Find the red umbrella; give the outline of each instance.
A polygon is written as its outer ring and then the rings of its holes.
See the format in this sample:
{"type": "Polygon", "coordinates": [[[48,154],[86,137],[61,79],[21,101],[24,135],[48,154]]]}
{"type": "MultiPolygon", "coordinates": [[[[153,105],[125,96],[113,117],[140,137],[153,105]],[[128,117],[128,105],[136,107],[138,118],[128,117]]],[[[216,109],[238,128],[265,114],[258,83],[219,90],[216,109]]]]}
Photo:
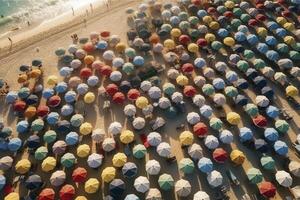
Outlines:
{"type": "Polygon", "coordinates": [[[230,11],[226,11],[223,15],[228,18],[232,18],[233,17],[233,13],[230,11]]]}
{"type": "Polygon", "coordinates": [[[87,52],[93,52],[95,48],[93,44],[90,42],[86,42],[88,43],[84,44],[83,49],[87,52]]]}
{"type": "Polygon", "coordinates": [[[40,105],[37,109],[37,114],[38,116],[43,118],[44,117],[48,115],[50,111],[49,107],[45,105],[40,105]]]}
{"type": "Polygon", "coordinates": [[[130,89],[127,94],[127,97],[128,99],[133,101],[137,99],[140,95],[140,94],[139,90],[135,89],[130,89]]]}
{"type": "Polygon", "coordinates": [[[44,189],[40,192],[40,193],[38,197],[38,200],[54,200],[55,196],[55,191],[51,188],[46,188],[44,189]]]}
{"type": "Polygon", "coordinates": [[[196,89],[192,86],[190,85],[186,85],[188,86],[184,86],[184,90],[183,91],[185,96],[189,97],[193,97],[196,93],[196,89]]]}
{"type": "Polygon", "coordinates": [[[87,175],[87,170],[85,168],[79,167],[75,169],[72,174],[72,178],[74,182],[81,183],[85,182],[87,175]]]}
{"type": "Polygon", "coordinates": [[[253,117],[253,122],[256,126],[261,127],[261,128],[266,126],[267,124],[267,120],[264,116],[260,115],[256,116],[254,119],[253,117]]]}
{"type": "Polygon", "coordinates": [[[48,99],[48,106],[52,108],[59,106],[60,102],[61,104],[61,100],[60,96],[56,95],[53,96],[48,99]]]}
{"type": "Polygon", "coordinates": [[[256,0],[255,2],[256,4],[260,3],[264,3],[265,0],[256,0]]]}
{"type": "Polygon", "coordinates": [[[255,16],[255,19],[259,21],[265,21],[267,19],[265,15],[261,14],[259,14],[255,16]]]}
{"type": "Polygon", "coordinates": [[[287,17],[291,17],[291,15],[292,15],[290,11],[286,10],[281,13],[282,15],[282,16],[289,18],[287,17]]]}
{"type": "Polygon", "coordinates": [[[193,130],[194,134],[195,134],[199,137],[203,137],[207,135],[208,129],[208,128],[204,123],[200,122],[199,122],[193,126],[193,130]]]}
{"type": "Polygon", "coordinates": [[[122,92],[118,92],[114,94],[113,97],[113,102],[118,104],[122,104],[125,100],[125,96],[122,92]]]}
{"type": "Polygon", "coordinates": [[[208,43],[207,42],[204,38],[199,38],[196,43],[197,43],[198,46],[202,47],[207,46],[208,43]]]}
{"type": "Polygon", "coordinates": [[[258,21],[255,19],[251,19],[248,21],[248,25],[251,26],[257,26],[258,25],[258,21]]]}
{"type": "Polygon", "coordinates": [[[60,200],[72,200],[74,198],[75,194],[75,188],[71,185],[67,184],[65,185],[61,188],[59,192],[60,200]]]}
{"type": "Polygon", "coordinates": [[[187,35],[181,35],[179,38],[179,42],[184,45],[187,45],[191,40],[189,36],[187,35]]]}
{"type": "Polygon", "coordinates": [[[195,6],[200,6],[201,4],[201,0],[192,0],[192,4],[197,5],[195,6]]]}
{"type": "Polygon", "coordinates": [[[113,96],[117,91],[118,93],[119,89],[117,85],[112,83],[112,84],[107,85],[106,88],[105,87],[107,93],[111,96],[113,96]]]}
{"type": "Polygon", "coordinates": [[[83,78],[87,78],[91,76],[92,74],[92,70],[90,68],[86,67],[84,68],[82,68],[80,72],[80,76],[83,78]]]}
{"type": "Polygon", "coordinates": [[[276,189],[274,185],[270,182],[267,182],[266,181],[262,182],[259,186],[259,188],[260,194],[261,194],[266,197],[269,198],[271,198],[275,196],[276,194],[276,189]]]}
{"type": "Polygon", "coordinates": [[[285,0],[277,0],[277,3],[280,4],[285,4],[285,0]]]}
{"type": "Polygon", "coordinates": [[[216,162],[223,163],[227,160],[228,156],[227,152],[222,148],[216,148],[213,152],[213,158],[216,162]]]}
{"type": "Polygon", "coordinates": [[[207,10],[207,11],[209,14],[213,14],[216,13],[216,9],[213,7],[209,7],[207,10]]]}
{"type": "Polygon", "coordinates": [[[181,69],[184,73],[191,74],[194,70],[194,65],[190,63],[186,63],[182,65],[181,69]]]}
{"type": "Polygon", "coordinates": [[[100,35],[102,38],[106,38],[110,36],[110,32],[108,31],[102,31],[100,34],[100,35]]]}
{"type": "Polygon", "coordinates": [[[104,76],[110,76],[110,75],[112,72],[112,68],[110,66],[106,65],[105,65],[103,66],[102,66],[100,70],[100,74],[104,76]]]}
{"type": "Polygon", "coordinates": [[[21,100],[17,100],[13,105],[13,109],[16,111],[20,112],[24,112],[24,111],[26,107],[26,103],[25,102],[21,100]]]}
{"type": "Polygon", "coordinates": [[[259,9],[264,9],[265,8],[264,4],[258,3],[260,4],[256,4],[256,8],[259,9]]]}

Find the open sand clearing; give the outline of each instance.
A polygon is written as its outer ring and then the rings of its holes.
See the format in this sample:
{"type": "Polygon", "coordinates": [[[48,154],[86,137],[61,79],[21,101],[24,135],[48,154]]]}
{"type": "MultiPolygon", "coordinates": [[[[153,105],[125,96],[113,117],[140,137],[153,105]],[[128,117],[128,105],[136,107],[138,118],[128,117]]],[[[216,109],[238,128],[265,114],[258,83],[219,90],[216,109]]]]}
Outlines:
{"type": "MultiPolygon", "coordinates": [[[[87,37],[90,32],[108,30],[113,34],[117,34],[121,37],[122,41],[126,41],[126,32],[128,29],[127,18],[124,10],[129,7],[136,7],[142,1],[126,0],[113,1],[111,8],[107,11],[105,7],[100,7],[95,10],[96,14],[88,19],[86,26],[77,19],[69,22],[73,26],[66,28],[62,25],[39,34],[33,38],[19,40],[22,41],[14,46],[12,52],[8,54],[3,49],[0,55],[4,56],[0,61],[0,76],[6,79],[12,90],[18,90],[19,86],[16,81],[16,78],[19,73],[18,68],[21,64],[28,64],[35,58],[40,58],[43,62],[44,77],[53,74],[58,74],[59,65],[57,57],[54,52],[57,47],[62,47],[67,48],[71,41],[70,35],[76,33],[80,37],[87,37]],[[39,53],[35,50],[39,47],[39,53]]],[[[247,159],[242,166],[234,167],[232,163],[228,161],[224,164],[215,164],[215,168],[223,174],[225,186],[230,187],[228,194],[231,199],[240,199],[244,193],[258,193],[257,186],[249,184],[245,171],[251,167],[255,167],[261,169],[265,180],[276,182],[274,174],[263,171],[259,161],[259,154],[254,151],[247,148],[239,142],[238,128],[225,125],[224,128],[227,128],[234,133],[234,143],[230,146],[223,147],[228,152],[237,148],[245,153],[247,159]],[[226,169],[231,169],[241,182],[241,186],[231,186],[225,174],[226,169]]],[[[169,164],[156,153],[155,149],[149,147],[146,159],[140,160],[134,159],[132,155],[127,160],[138,164],[138,174],[149,177],[151,188],[159,188],[157,181],[158,176],[148,176],[145,167],[145,163],[150,159],[155,159],[159,161],[162,167],[161,173],[168,173],[172,175],[175,181],[183,178],[190,181],[192,188],[191,195],[186,198],[179,198],[182,199],[192,199],[192,195],[200,190],[206,191],[214,200],[214,190],[210,188],[206,180],[206,175],[196,170],[190,175],[186,176],[179,171],[176,163],[169,164]]],[[[122,123],[124,128],[128,127],[132,129],[131,124],[127,122],[123,112],[123,106],[113,106],[109,112],[102,111],[103,99],[99,97],[96,103],[85,107],[87,115],[85,120],[93,125],[94,128],[102,128],[106,130],[111,122],[116,121],[122,123]]],[[[181,115],[175,120],[168,120],[167,125],[159,132],[163,135],[163,140],[171,144],[172,152],[176,157],[178,162],[184,157],[188,157],[186,149],[182,149],[178,139],[181,131],[176,130],[176,126],[182,123],[186,123],[185,130],[192,129],[186,122],[185,115],[181,115]]],[[[274,104],[281,108],[285,108],[293,115],[293,119],[290,123],[290,130],[283,140],[290,146],[289,154],[290,159],[300,161],[296,156],[290,142],[294,142],[299,131],[298,124],[300,120],[299,112],[293,110],[285,99],[285,95],[273,83],[269,83],[274,88],[276,97],[274,104]]],[[[117,152],[123,152],[123,147],[121,143],[118,148],[113,153],[105,154],[104,164],[97,170],[93,170],[86,166],[86,159],[78,158],[78,162],[77,166],[85,167],[88,171],[88,177],[100,179],[100,174],[105,167],[112,165],[112,156],[117,152]]],[[[79,185],[76,191],[76,196],[83,195],[90,199],[101,199],[108,194],[108,185],[102,182],[100,186],[103,189],[93,195],[89,195],[84,192],[84,185],[79,185]]],[[[0,111],[4,118],[7,126],[13,127],[14,131],[17,119],[13,114],[11,108],[1,102],[0,111]]],[[[251,118],[243,112],[226,104],[223,108],[226,114],[232,110],[241,114],[242,122],[243,126],[250,127],[252,126],[251,118]]],[[[136,193],[133,184],[134,180],[129,180],[122,177],[120,170],[118,170],[118,177],[122,178],[126,183],[126,193],[136,193]]],[[[290,195],[287,189],[281,187],[277,184],[276,186],[278,191],[275,199],[284,199],[285,196],[290,195]]],[[[81,143],[92,146],[93,153],[99,150],[89,137],[84,137],[81,143]]],[[[163,199],[167,200],[172,199],[179,199],[173,190],[170,192],[162,192],[163,199]]],[[[204,151],[205,157],[211,157],[211,153],[204,145],[202,139],[195,139],[195,142],[201,145],[204,151]]],[[[282,170],[284,164],[280,158],[273,153],[277,170],[282,170]]],[[[192,105],[192,101],[187,100],[187,112],[194,111],[198,112],[198,108],[192,105]]],[[[51,174],[41,173],[40,164],[36,171],[45,180],[49,179],[51,174]]],[[[28,153],[26,151],[15,156],[15,160],[28,157],[28,153]]],[[[67,183],[73,184],[71,177],[72,170],[66,170],[67,174],[67,183]]],[[[253,101],[253,87],[245,92],[253,101]]],[[[18,187],[21,196],[25,196],[27,191],[21,189],[24,187],[18,187]]],[[[255,137],[264,133],[253,129],[255,137]]],[[[68,148],[69,152],[76,154],[76,148],[68,148]]],[[[147,61],[155,59],[161,61],[162,59],[148,56],[147,61]]],[[[299,179],[294,178],[294,186],[300,183],[299,179]]],[[[219,111],[215,109],[214,113],[215,117],[220,115],[219,111]]],[[[146,133],[151,130],[147,127],[142,133],[146,133]]],[[[136,144],[140,143],[139,137],[136,137],[136,144]]],[[[161,77],[163,81],[167,81],[163,74],[161,77]]],[[[217,57],[216,60],[223,60],[223,57],[217,57]]],[[[48,181],[46,186],[53,188],[48,181]]],[[[216,134],[209,128],[210,133],[216,134]]],[[[38,161],[31,159],[33,163],[38,161]]],[[[206,54],[202,56],[206,59],[206,54]]],[[[13,172],[10,177],[14,177],[13,172]]],[[[240,123],[239,127],[243,127],[240,123]]],[[[57,193],[60,189],[56,189],[57,193]]],[[[139,195],[144,199],[143,195],[139,195]]]]}

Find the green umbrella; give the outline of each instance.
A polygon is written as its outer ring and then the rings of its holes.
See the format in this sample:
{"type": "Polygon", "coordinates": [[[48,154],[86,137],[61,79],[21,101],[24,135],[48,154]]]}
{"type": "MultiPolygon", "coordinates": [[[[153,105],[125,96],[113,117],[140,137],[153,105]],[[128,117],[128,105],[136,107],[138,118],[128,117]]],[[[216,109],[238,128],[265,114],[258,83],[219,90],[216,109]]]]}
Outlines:
{"type": "Polygon", "coordinates": [[[249,181],[254,184],[257,184],[263,181],[263,176],[260,170],[256,168],[252,168],[248,170],[247,173],[246,172],[249,181]]]}
{"type": "Polygon", "coordinates": [[[243,56],[248,60],[252,59],[252,57],[253,59],[255,55],[253,51],[251,50],[246,49],[243,53],[243,56]]]}
{"type": "Polygon", "coordinates": [[[37,119],[33,121],[31,125],[31,127],[33,131],[37,131],[37,132],[42,130],[44,127],[44,121],[41,119],[37,119]]]}
{"type": "Polygon", "coordinates": [[[229,86],[225,87],[225,95],[232,98],[237,96],[238,94],[238,90],[233,86],[229,86]]]}
{"type": "Polygon", "coordinates": [[[199,19],[195,16],[192,16],[188,18],[189,23],[193,25],[197,25],[199,23],[199,19]]]}
{"type": "Polygon", "coordinates": [[[178,18],[179,17],[181,21],[187,21],[189,16],[187,12],[181,12],[178,14],[178,18]]]}
{"type": "Polygon", "coordinates": [[[76,156],[75,158],[74,154],[70,153],[68,153],[64,154],[61,158],[61,163],[64,167],[69,168],[73,166],[77,161],[76,156]]]}
{"type": "Polygon", "coordinates": [[[173,27],[169,24],[163,24],[161,27],[161,29],[169,33],[172,29],[173,27]]]}
{"type": "Polygon", "coordinates": [[[244,72],[246,72],[248,70],[249,66],[248,62],[244,60],[240,60],[239,62],[238,60],[237,67],[238,69],[244,72]]]}
{"type": "Polygon", "coordinates": [[[43,136],[43,140],[47,143],[51,143],[55,141],[56,141],[57,136],[56,132],[52,130],[48,130],[48,132],[47,130],[43,136]]]}
{"type": "Polygon", "coordinates": [[[66,50],[62,48],[59,48],[55,50],[55,54],[58,56],[62,56],[65,55],[66,50]]]}
{"type": "Polygon", "coordinates": [[[30,94],[31,93],[29,88],[27,87],[24,87],[20,88],[18,92],[18,96],[22,99],[26,99],[30,94]]]}
{"type": "Polygon", "coordinates": [[[134,58],[136,56],[136,52],[135,49],[131,48],[126,48],[125,51],[125,55],[130,58],[134,58]]]}
{"type": "Polygon", "coordinates": [[[173,85],[175,84],[169,83],[165,83],[163,86],[163,92],[168,95],[171,96],[176,90],[175,86],[173,85]]]}
{"type": "Polygon", "coordinates": [[[0,129],[0,137],[4,138],[8,138],[7,137],[11,136],[13,131],[11,127],[3,127],[1,131],[0,129]]]}
{"type": "Polygon", "coordinates": [[[189,174],[193,173],[195,167],[193,161],[189,158],[184,158],[180,160],[179,165],[179,169],[185,174],[189,174]]]}
{"type": "Polygon", "coordinates": [[[263,168],[267,170],[274,170],[275,168],[275,162],[273,158],[269,156],[263,156],[260,160],[260,162],[263,168]]]}
{"type": "Polygon", "coordinates": [[[125,62],[123,66],[122,67],[122,71],[123,71],[128,75],[134,72],[134,65],[132,63],[128,62],[126,64],[125,62]]]}
{"type": "Polygon", "coordinates": [[[247,113],[248,114],[252,117],[254,117],[258,115],[259,113],[258,107],[254,104],[250,103],[245,106],[245,110],[247,113]]]}
{"type": "Polygon", "coordinates": [[[81,125],[84,121],[84,117],[80,114],[76,114],[72,116],[70,120],[71,125],[75,127],[80,127],[81,125]]]}
{"type": "Polygon", "coordinates": [[[213,85],[209,84],[204,84],[202,88],[202,92],[206,95],[209,96],[214,94],[215,93],[215,89],[214,89],[213,85]]]}
{"type": "Polygon", "coordinates": [[[280,119],[275,122],[275,127],[278,131],[282,133],[286,133],[289,129],[289,124],[284,120],[280,120],[280,119]]]}
{"type": "Polygon", "coordinates": [[[211,128],[213,128],[215,130],[220,130],[222,128],[223,124],[223,123],[219,118],[213,117],[212,117],[209,122],[211,128]]]}
{"type": "Polygon", "coordinates": [[[135,146],[134,145],[133,152],[133,156],[138,159],[140,159],[144,158],[146,153],[147,153],[146,147],[144,145],[140,144],[139,144],[135,146]]]}
{"type": "Polygon", "coordinates": [[[241,15],[240,18],[244,23],[247,23],[251,18],[252,17],[248,14],[245,14],[245,13],[241,15]]]}
{"type": "Polygon", "coordinates": [[[217,12],[221,14],[225,13],[227,10],[225,6],[218,6],[217,8],[217,12]]]}
{"type": "Polygon", "coordinates": [[[296,51],[293,50],[289,52],[289,57],[293,60],[300,60],[300,53],[296,51]]]}
{"type": "Polygon", "coordinates": [[[254,67],[257,69],[263,69],[266,65],[264,61],[265,60],[259,59],[255,59],[253,63],[254,67]]]}
{"type": "Polygon", "coordinates": [[[186,21],[183,21],[179,23],[179,27],[181,30],[185,30],[184,31],[189,29],[190,27],[190,23],[186,21]]]}
{"type": "Polygon", "coordinates": [[[211,44],[211,48],[218,51],[219,50],[223,47],[223,44],[221,42],[217,41],[213,41],[211,44]]]}
{"type": "Polygon", "coordinates": [[[295,43],[291,45],[294,50],[296,51],[300,51],[300,43],[298,42],[299,43],[295,43]]]}
{"type": "Polygon", "coordinates": [[[231,26],[237,29],[242,23],[242,21],[238,19],[234,19],[232,20],[231,21],[231,26]]]}
{"type": "Polygon", "coordinates": [[[40,147],[37,149],[36,148],[35,155],[35,159],[40,160],[42,160],[47,157],[48,151],[48,149],[46,147],[42,146],[40,147]]]}
{"type": "Polygon", "coordinates": [[[190,36],[195,39],[199,37],[201,34],[199,30],[195,29],[191,29],[188,31],[190,36]]]}
{"type": "Polygon", "coordinates": [[[243,13],[241,9],[239,8],[234,8],[233,11],[234,16],[236,17],[240,17],[242,14],[243,13]]]}
{"type": "Polygon", "coordinates": [[[278,45],[277,43],[276,50],[280,53],[288,53],[289,52],[289,48],[287,44],[283,43],[279,43],[278,45]]]}
{"type": "Polygon", "coordinates": [[[165,173],[161,175],[160,174],[158,181],[159,185],[161,189],[166,191],[167,190],[171,190],[174,186],[174,180],[171,175],[165,173]]]}

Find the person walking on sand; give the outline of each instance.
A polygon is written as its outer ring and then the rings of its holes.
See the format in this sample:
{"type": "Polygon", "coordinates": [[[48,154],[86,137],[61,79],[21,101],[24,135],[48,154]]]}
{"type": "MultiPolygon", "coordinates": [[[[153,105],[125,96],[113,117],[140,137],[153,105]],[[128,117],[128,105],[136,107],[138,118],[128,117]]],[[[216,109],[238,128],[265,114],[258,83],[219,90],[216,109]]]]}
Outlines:
{"type": "Polygon", "coordinates": [[[108,0],[105,0],[105,5],[106,3],[107,10],[109,10],[109,4],[108,0]]]}
{"type": "Polygon", "coordinates": [[[72,15],[75,16],[75,12],[73,7],[71,7],[72,11],[72,15]]]}
{"type": "Polygon", "coordinates": [[[10,48],[12,48],[13,41],[12,40],[9,36],[8,39],[10,43],[10,48]]]}
{"type": "Polygon", "coordinates": [[[87,8],[86,11],[86,15],[88,18],[89,13],[87,8]]]}
{"type": "Polygon", "coordinates": [[[90,3],[90,8],[92,14],[93,12],[93,5],[94,4],[90,3]]]}

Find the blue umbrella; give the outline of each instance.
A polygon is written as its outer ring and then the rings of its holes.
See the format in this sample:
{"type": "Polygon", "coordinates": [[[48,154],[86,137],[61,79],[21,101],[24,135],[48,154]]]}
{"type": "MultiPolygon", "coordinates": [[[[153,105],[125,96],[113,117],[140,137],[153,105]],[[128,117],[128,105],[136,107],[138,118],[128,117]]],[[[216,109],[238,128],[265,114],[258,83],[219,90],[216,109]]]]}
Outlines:
{"type": "Polygon", "coordinates": [[[212,114],[213,112],[212,108],[208,105],[204,105],[200,108],[200,112],[202,116],[203,115],[205,118],[209,118],[212,114]]]}
{"type": "Polygon", "coordinates": [[[279,26],[276,22],[272,21],[267,22],[267,25],[266,25],[269,30],[272,31],[273,31],[279,28],[279,26]]]}
{"type": "Polygon", "coordinates": [[[125,185],[124,181],[123,181],[120,179],[114,179],[109,185],[109,189],[112,196],[118,198],[122,195],[125,190],[125,185]]]}
{"type": "Polygon", "coordinates": [[[125,80],[121,82],[119,88],[121,92],[126,93],[132,88],[131,83],[128,81],[125,80]]]}
{"type": "Polygon", "coordinates": [[[194,61],[194,63],[195,67],[200,68],[202,68],[206,66],[206,63],[205,59],[201,58],[196,58],[194,61]]]}
{"type": "Polygon", "coordinates": [[[31,105],[36,104],[39,100],[38,96],[34,94],[30,94],[25,100],[25,101],[27,105],[31,105]]]}
{"type": "Polygon", "coordinates": [[[276,46],[278,42],[277,43],[277,39],[273,36],[267,36],[265,39],[266,43],[270,46],[276,46]]]}
{"type": "Polygon", "coordinates": [[[70,126],[71,126],[70,122],[66,120],[61,120],[63,121],[59,121],[57,124],[57,131],[64,132],[69,132],[70,130],[70,126]]]}
{"type": "Polygon", "coordinates": [[[1,191],[6,184],[6,180],[5,176],[1,175],[0,176],[0,189],[1,191]]]}
{"type": "Polygon", "coordinates": [[[266,86],[267,84],[267,83],[266,79],[262,76],[259,76],[255,77],[253,81],[255,85],[256,86],[261,89],[262,88],[266,86]]]}
{"type": "Polygon", "coordinates": [[[61,111],[61,115],[64,116],[68,116],[72,114],[73,114],[74,110],[73,106],[71,104],[67,104],[63,106],[62,105],[61,111]]]}
{"type": "Polygon", "coordinates": [[[48,99],[52,96],[53,96],[55,92],[54,89],[50,88],[45,88],[42,92],[42,97],[46,99],[48,99]]]}
{"type": "Polygon", "coordinates": [[[248,2],[244,1],[242,1],[239,6],[241,7],[239,8],[245,9],[245,10],[249,8],[250,8],[250,4],[248,2]]]}
{"type": "Polygon", "coordinates": [[[145,62],[143,57],[141,56],[135,56],[133,60],[133,64],[137,66],[141,66],[144,65],[144,61],[145,62]]]}
{"type": "MultiPolygon", "coordinates": [[[[227,22],[227,18],[224,16],[219,16],[217,19],[218,22],[222,24],[227,22]]],[[[230,28],[230,25],[229,27],[225,27],[229,30],[228,28],[230,28]]]]}
{"type": "Polygon", "coordinates": [[[253,139],[253,134],[252,130],[246,127],[243,127],[239,129],[239,133],[240,141],[243,142],[248,141],[253,139]]]}
{"type": "Polygon", "coordinates": [[[215,78],[213,81],[213,85],[215,88],[215,89],[219,90],[224,89],[225,85],[225,83],[223,79],[219,78],[215,78]]]}
{"type": "Polygon", "coordinates": [[[283,28],[279,28],[275,30],[276,35],[283,38],[284,37],[287,35],[287,31],[283,28]]]}
{"type": "Polygon", "coordinates": [[[202,10],[198,10],[197,15],[199,18],[203,18],[203,17],[207,16],[207,14],[206,10],[200,9],[202,10]]]}
{"type": "Polygon", "coordinates": [[[32,175],[30,175],[25,182],[26,188],[29,190],[34,190],[40,188],[43,184],[43,182],[40,176],[36,174],[32,175]]]}
{"type": "Polygon", "coordinates": [[[245,33],[241,32],[236,32],[234,36],[235,40],[239,42],[242,42],[246,40],[247,39],[245,33]]]}
{"type": "Polygon", "coordinates": [[[260,152],[262,153],[266,153],[268,151],[268,147],[266,141],[263,139],[255,139],[254,146],[255,144],[255,149],[260,152]]]}
{"type": "Polygon", "coordinates": [[[274,92],[272,88],[268,86],[266,86],[261,89],[261,93],[269,99],[273,99],[274,95],[274,92]]]}
{"type": "Polygon", "coordinates": [[[48,114],[46,119],[48,124],[53,125],[54,125],[58,122],[59,118],[59,114],[56,112],[52,112],[48,114]]]}
{"type": "Polygon", "coordinates": [[[249,68],[246,72],[246,76],[251,79],[253,79],[258,76],[258,74],[257,70],[253,68],[249,68]]]}
{"type": "Polygon", "coordinates": [[[28,128],[29,128],[29,124],[27,120],[21,120],[23,121],[19,121],[16,126],[16,129],[18,133],[23,133],[27,132],[28,128]]]}
{"type": "Polygon", "coordinates": [[[266,110],[266,114],[271,118],[277,118],[279,115],[279,109],[276,107],[271,105],[269,106],[268,106],[266,110]]]}
{"type": "Polygon", "coordinates": [[[264,132],[264,136],[268,141],[273,142],[277,141],[279,137],[279,135],[276,129],[272,128],[266,128],[264,132]]]}
{"type": "Polygon", "coordinates": [[[232,47],[233,51],[237,53],[243,53],[245,51],[245,47],[244,49],[243,45],[239,44],[236,44],[236,45],[232,47]]]}
{"type": "Polygon", "coordinates": [[[170,22],[171,24],[176,26],[177,25],[180,23],[180,18],[177,16],[173,16],[170,18],[170,22]]]}
{"type": "Polygon", "coordinates": [[[261,53],[266,54],[268,50],[269,50],[268,45],[267,45],[264,43],[259,43],[256,45],[256,49],[261,53]]]}
{"type": "Polygon", "coordinates": [[[227,80],[231,83],[232,83],[238,80],[238,76],[236,72],[232,71],[230,71],[226,72],[226,76],[225,74],[227,80]]]}
{"type": "Polygon", "coordinates": [[[42,66],[42,61],[38,59],[34,59],[36,60],[32,60],[32,66],[34,66],[38,67],[42,66]]]}
{"type": "Polygon", "coordinates": [[[234,98],[236,99],[234,100],[237,105],[244,106],[247,104],[248,104],[248,98],[246,96],[242,95],[238,95],[234,98]]]}
{"type": "Polygon", "coordinates": [[[250,45],[256,45],[259,41],[258,37],[257,36],[253,34],[249,34],[248,36],[247,34],[247,40],[250,45]]]}
{"type": "MultiPolygon", "coordinates": [[[[245,34],[249,32],[249,30],[247,26],[245,25],[241,25],[238,27],[238,31],[244,33],[245,34]]],[[[246,40],[246,37],[245,38],[246,40]]],[[[243,39],[243,41],[244,41],[244,40],[243,39]]]]}
{"type": "Polygon", "coordinates": [[[30,94],[30,89],[27,87],[23,87],[19,89],[21,90],[18,91],[18,97],[22,99],[26,99],[30,94]]]}
{"type": "Polygon", "coordinates": [[[237,54],[231,54],[229,57],[230,62],[235,63],[236,64],[239,60],[240,62],[240,56],[237,54]]]}
{"type": "Polygon", "coordinates": [[[108,47],[108,43],[106,41],[102,40],[100,40],[96,45],[96,49],[104,50],[108,47]]]}
{"type": "Polygon", "coordinates": [[[4,140],[0,140],[0,150],[5,151],[8,149],[8,143],[4,140]]]}
{"type": "Polygon", "coordinates": [[[19,138],[11,138],[8,143],[8,146],[7,146],[10,151],[15,152],[19,150],[22,145],[22,140],[19,138]]]}
{"type": "Polygon", "coordinates": [[[101,154],[93,153],[90,155],[89,155],[87,160],[88,166],[95,169],[101,166],[103,158],[103,156],[101,154]]]}
{"type": "Polygon", "coordinates": [[[236,86],[240,89],[245,90],[243,89],[248,89],[249,85],[249,83],[247,82],[248,81],[242,78],[239,78],[236,83],[236,86]]]}
{"type": "Polygon", "coordinates": [[[65,93],[67,91],[68,87],[67,83],[65,82],[59,82],[55,87],[55,91],[58,93],[65,93]]]}
{"type": "Polygon", "coordinates": [[[136,176],[137,172],[137,168],[138,169],[135,163],[129,162],[127,162],[127,164],[126,162],[122,168],[122,174],[127,178],[131,178],[135,176],[136,176]]]}
{"type": "Polygon", "coordinates": [[[92,87],[97,85],[99,81],[99,78],[98,77],[93,75],[94,76],[90,76],[87,81],[87,83],[89,86],[93,86],[92,87]]]}
{"type": "Polygon", "coordinates": [[[5,98],[6,103],[13,103],[17,100],[18,96],[17,92],[15,91],[11,91],[9,92],[8,92],[5,98]]]}
{"type": "Polygon", "coordinates": [[[220,28],[217,32],[218,35],[223,38],[228,36],[229,32],[225,29],[224,28],[220,28]]]}
{"type": "Polygon", "coordinates": [[[10,127],[3,127],[1,131],[0,129],[0,137],[2,138],[6,138],[10,136],[11,136],[12,132],[12,128],[10,127]]]}
{"type": "Polygon", "coordinates": [[[73,68],[67,67],[62,67],[59,71],[60,76],[64,77],[68,77],[72,74],[73,70],[73,68]]]}
{"type": "Polygon", "coordinates": [[[27,147],[31,149],[35,149],[39,147],[40,145],[40,137],[36,135],[31,135],[27,140],[27,147]]]}
{"type": "Polygon", "coordinates": [[[79,95],[83,95],[87,93],[89,89],[89,86],[87,84],[83,83],[82,83],[78,85],[76,89],[76,90],[79,95]]]}
{"type": "Polygon", "coordinates": [[[266,56],[269,60],[274,61],[280,60],[279,59],[279,55],[276,51],[272,50],[270,50],[266,52],[266,56]]]}
{"type": "Polygon", "coordinates": [[[213,169],[213,164],[211,160],[211,159],[204,157],[202,157],[198,162],[198,167],[201,172],[208,173],[212,171],[213,169]]]}
{"type": "Polygon", "coordinates": [[[66,144],[70,146],[73,145],[77,144],[79,140],[79,135],[75,132],[71,132],[67,134],[65,138],[65,140],[66,144]]]}
{"type": "Polygon", "coordinates": [[[275,142],[273,147],[274,147],[275,152],[280,155],[284,155],[283,156],[287,154],[288,152],[288,147],[285,142],[279,140],[275,142]]]}
{"type": "Polygon", "coordinates": [[[134,194],[130,194],[126,195],[126,196],[124,200],[140,200],[140,198],[134,194]]]}
{"type": "Polygon", "coordinates": [[[64,98],[67,103],[72,103],[76,101],[76,97],[77,95],[75,91],[69,91],[65,93],[64,98]]]}

